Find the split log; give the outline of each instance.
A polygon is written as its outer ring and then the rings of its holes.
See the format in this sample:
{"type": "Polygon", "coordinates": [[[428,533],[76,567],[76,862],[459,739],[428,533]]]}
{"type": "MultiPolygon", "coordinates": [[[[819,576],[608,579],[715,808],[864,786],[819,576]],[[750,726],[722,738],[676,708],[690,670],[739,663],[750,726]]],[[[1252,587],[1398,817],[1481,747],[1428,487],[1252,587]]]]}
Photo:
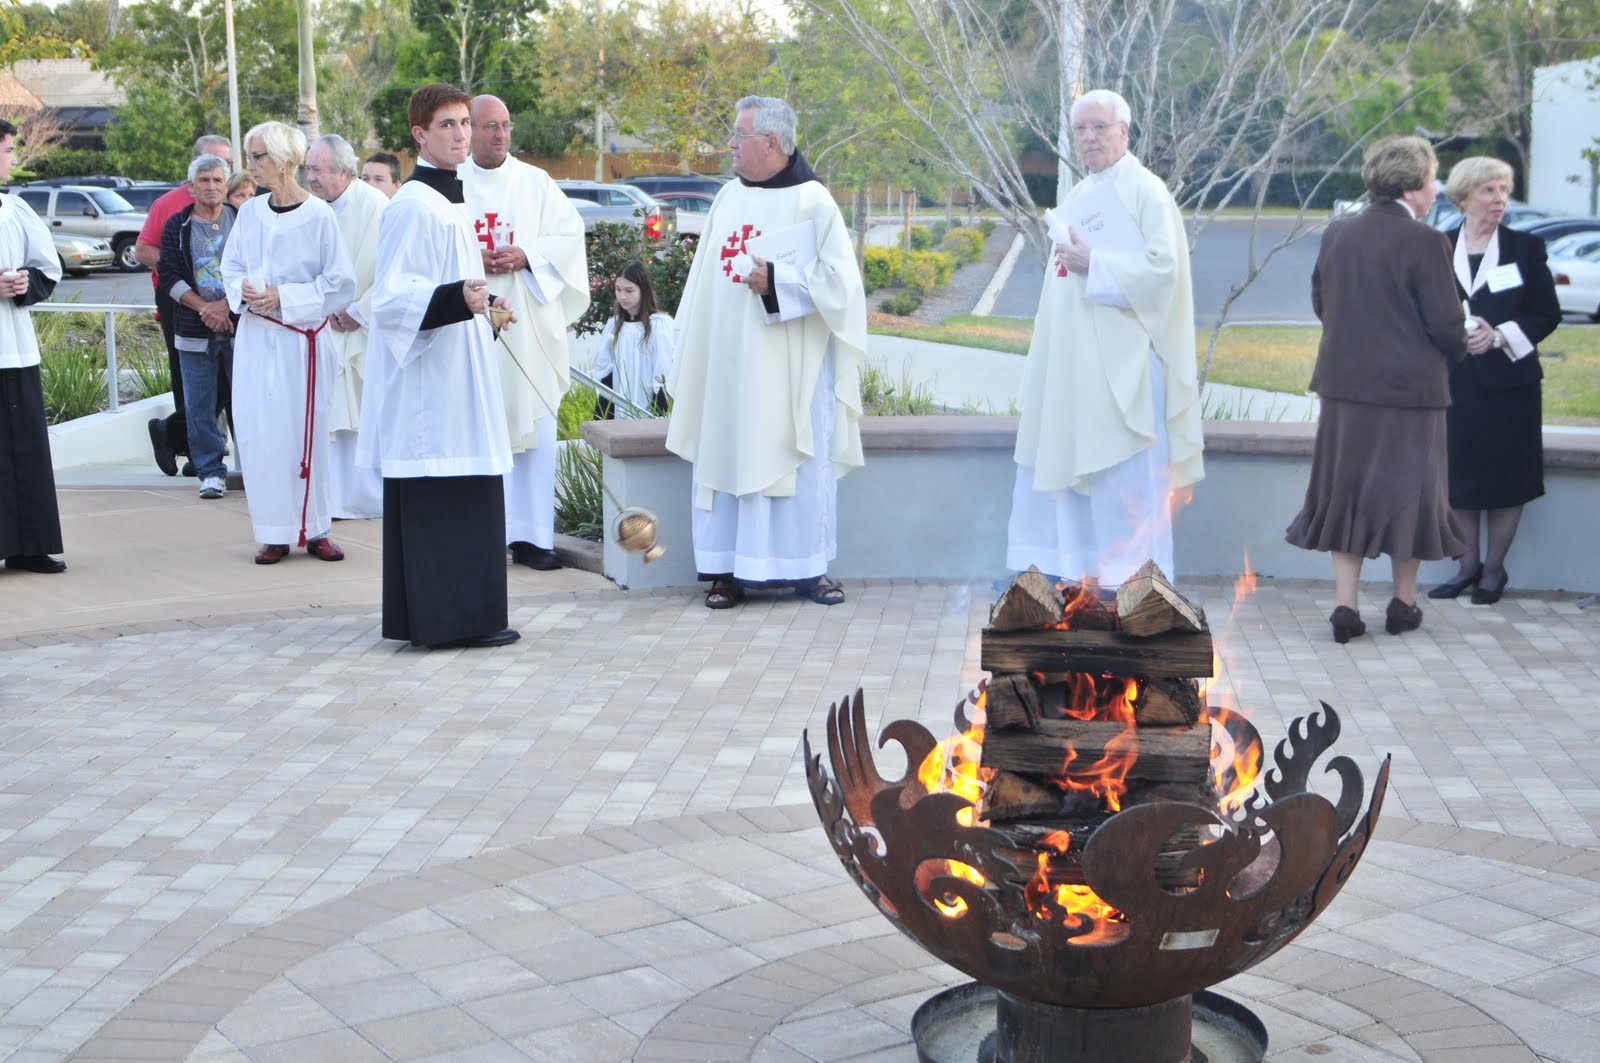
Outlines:
{"type": "Polygon", "coordinates": [[[1134,576],[1118,588],[1116,598],[1119,629],[1125,635],[1142,638],[1170,632],[1199,632],[1205,629],[1204,616],[1176,590],[1154,560],[1145,563],[1134,576]]]}
{"type": "Polygon", "coordinates": [[[1013,773],[1000,771],[986,784],[979,813],[981,818],[992,822],[1018,819],[1022,817],[1049,815],[1059,810],[1062,795],[1057,790],[1043,786],[1013,773]]]}
{"type": "Polygon", "coordinates": [[[1042,709],[1037,687],[1026,675],[994,675],[987,684],[985,706],[987,730],[1012,727],[1031,728],[1040,720],[1042,709]]]}
{"type": "Polygon", "coordinates": [[[1139,694],[1134,704],[1135,721],[1139,726],[1186,726],[1196,723],[1203,712],[1197,683],[1192,680],[1163,677],[1156,677],[1141,682],[1139,694]]]}
{"type": "Polygon", "coordinates": [[[1100,761],[1107,752],[1137,754],[1124,778],[1137,781],[1201,784],[1210,770],[1211,733],[1208,724],[1181,728],[1130,728],[1118,722],[1067,720],[1043,720],[1031,731],[1001,730],[985,734],[981,766],[1022,774],[1048,777],[1062,774],[1070,753],[1072,766],[1081,772],[1100,761]]]}
{"type": "Polygon", "coordinates": [[[1042,574],[1036,566],[1030,566],[1028,570],[1018,575],[1007,588],[991,611],[989,627],[993,630],[1004,631],[1052,626],[1061,622],[1064,608],[1064,600],[1052,581],[1042,574]]]}
{"type": "Polygon", "coordinates": [[[1170,633],[1139,640],[1124,639],[1111,632],[1078,630],[1044,629],[1006,632],[985,631],[981,640],[980,667],[992,674],[1041,672],[1046,673],[1090,672],[1139,677],[1157,676],[1206,677],[1213,675],[1213,644],[1210,632],[1170,633]]]}

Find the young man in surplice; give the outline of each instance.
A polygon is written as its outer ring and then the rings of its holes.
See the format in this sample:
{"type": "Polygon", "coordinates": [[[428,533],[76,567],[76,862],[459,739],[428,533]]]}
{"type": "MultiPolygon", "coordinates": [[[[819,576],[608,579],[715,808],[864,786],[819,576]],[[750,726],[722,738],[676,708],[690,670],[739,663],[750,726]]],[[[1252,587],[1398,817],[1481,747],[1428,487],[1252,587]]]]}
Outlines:
{"type": "Polygon", "coordinates": [[[456,169],[467,159],[470,143],[469,96],[449,84],[431,84],[416,90],[408,106],[411,130],[418,147],[418,165],[382,215],[379,231],[379,273],[372,290],[370,334],[357,462],[380,470],[383,477],[383,636],[430,648],[491,647],[513,643],[520,635],[508,626],[503,478],[511,463],[493,332],[486,316],[491,300],[456,169]]]}

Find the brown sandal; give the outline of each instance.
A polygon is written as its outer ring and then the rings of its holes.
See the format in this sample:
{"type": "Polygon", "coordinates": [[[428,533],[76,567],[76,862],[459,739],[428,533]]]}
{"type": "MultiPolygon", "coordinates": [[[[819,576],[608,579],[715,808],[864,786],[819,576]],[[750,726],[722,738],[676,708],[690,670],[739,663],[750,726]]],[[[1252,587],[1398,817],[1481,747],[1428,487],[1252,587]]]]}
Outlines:
{"type": "Polygon", "coordinates": [[[744,603],[746,597],[744,589],[734,579],[720,578],[715,580],[705,594],[705,606],[710,609],[728,609],[744,603]]]}
{"type": "Polygon", "coordinates": [[[824,575],[808,580],[802,580],[795,585],[795,594],[812,602],[827,606],[842,604],[845,600],[845,594],[841,584],[824,575]]]}

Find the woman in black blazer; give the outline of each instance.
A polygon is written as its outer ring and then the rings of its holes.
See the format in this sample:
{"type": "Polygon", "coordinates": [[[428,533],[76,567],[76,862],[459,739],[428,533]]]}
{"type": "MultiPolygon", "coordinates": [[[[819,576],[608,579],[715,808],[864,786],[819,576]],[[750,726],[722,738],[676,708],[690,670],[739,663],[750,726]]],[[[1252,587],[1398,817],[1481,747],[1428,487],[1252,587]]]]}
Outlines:
{"type": "Polygon", "coordinates": [[[1525,503],[1543,495],[1541,371],[1536,346],[1560,324],[1561,314],[1542,239],[1500,225],[1513,176],[1509,165],[1491,157],[1470,157],[1454,165],[1444,193],[1464,214],[1463,226],[1449,233],[1458,292],[1467,300],[1474,325],[1468,333],[1468,357],[1450,375],[1451,405],[1447,412],[1450,500],[1469,542],[1453,578],[1429,591],[1430,598],[1452,598],[1471,587],[1474,604],[1492,604],[1500,599],[1508,580],[1505,564],[1525,503]],[[1486,526],[1487,543],[1481,563],[1479,557],[1479,525],[1486,526]]]}

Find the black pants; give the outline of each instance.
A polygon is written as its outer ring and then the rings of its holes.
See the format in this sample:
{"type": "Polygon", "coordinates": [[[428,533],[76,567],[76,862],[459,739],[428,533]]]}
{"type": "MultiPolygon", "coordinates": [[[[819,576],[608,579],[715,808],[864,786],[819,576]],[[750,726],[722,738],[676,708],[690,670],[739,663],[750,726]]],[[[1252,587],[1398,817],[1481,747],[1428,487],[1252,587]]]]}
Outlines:
{"type": "Polygon", "coordinates": [[[40,369],[38,365],[0,370],[0,558],[62,553],[62,536],[49,446],[40,369]]]}
{"type": "Polygon", "coordinates": [[[507,577],[503,479],[498,476],[384,478],[382,636],[430,646],[498,632],[508,626],[507,577]]]}

